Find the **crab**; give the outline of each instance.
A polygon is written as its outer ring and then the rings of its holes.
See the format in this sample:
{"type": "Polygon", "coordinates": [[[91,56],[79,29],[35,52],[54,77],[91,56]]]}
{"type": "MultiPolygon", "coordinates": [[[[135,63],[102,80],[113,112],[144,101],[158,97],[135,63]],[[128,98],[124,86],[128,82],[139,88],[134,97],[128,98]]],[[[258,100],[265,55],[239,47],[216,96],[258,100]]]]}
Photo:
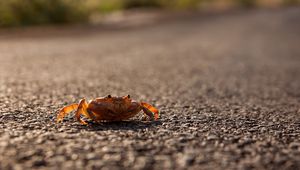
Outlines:
{"type": "Polygon", "coordinates": [[[94,99],[88,102],[84,98],[80,100],[78,104],[77,103],[71,104],[62,108],[59,112],[57,116],[57,123],[63,121],[64,117],[72,111],[76,110],[75,117],[81,124],[86,125],[88,124],[85,121],[81,119],[81,115],[92,120],[96,122],[111,121],[120,121],[127,120],[138,114],[143,109],[144,114],[148,120],[155,120],[159,119],[159,113],[158,109],[147,103],[134,101],[130,97],[130,95],[119,97],[114,97],[109,95],[107,96],[94,99]]]}

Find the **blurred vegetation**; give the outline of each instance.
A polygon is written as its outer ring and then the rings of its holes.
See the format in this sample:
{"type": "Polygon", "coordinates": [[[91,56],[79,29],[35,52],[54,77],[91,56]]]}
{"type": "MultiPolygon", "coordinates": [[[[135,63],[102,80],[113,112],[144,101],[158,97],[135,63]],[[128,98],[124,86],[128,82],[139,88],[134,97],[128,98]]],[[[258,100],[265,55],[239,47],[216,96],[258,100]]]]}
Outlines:
{"type": "Polygon", "coordinates": [[[91,15],[96,13],[105,14],[113,11],[136,8],[159,8],[173,10],[209,9],[214,7],[225,8],[228,6],[235,7],[244,7],[267,6],[292,5],[300,4],[300,0],[0,0],[0,26],[11,26],[32,25],[36,25],[54,23],[58,24],[65,23],[88,22],[91,15]]]}
{"type": "Polygon", "coordinates": [[[84,5],[83,0],[79,0],[75,1],[71,0],[4,0],[6,1],[0,0],[0,26],[7,26],[30,25],[40,24],[55,23],[65,23],[85,21],[88,19],[89,14],[89,10],[82,5],[84,5]]]}

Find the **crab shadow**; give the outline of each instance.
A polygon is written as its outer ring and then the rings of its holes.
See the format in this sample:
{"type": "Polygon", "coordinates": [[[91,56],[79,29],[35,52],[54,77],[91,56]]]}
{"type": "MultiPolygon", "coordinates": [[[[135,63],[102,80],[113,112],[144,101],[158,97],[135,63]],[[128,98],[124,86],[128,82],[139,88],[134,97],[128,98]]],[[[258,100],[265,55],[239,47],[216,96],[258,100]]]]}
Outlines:
{"type": "Polygon", "coordinates": [[[162,124],[162,122],[160,121],[150,121],[152,122],[146,121],[140,121],[133,120],[129,121],[125,121],[109,122],[104,122],[98,123],[92,122],[88,122],[88,125],[75,125],[77,126],[76,128],[84,130],[93,131],[97,131],[116,130],[132,130],[132,131],[149,128],[155,127],[162,124]]]}

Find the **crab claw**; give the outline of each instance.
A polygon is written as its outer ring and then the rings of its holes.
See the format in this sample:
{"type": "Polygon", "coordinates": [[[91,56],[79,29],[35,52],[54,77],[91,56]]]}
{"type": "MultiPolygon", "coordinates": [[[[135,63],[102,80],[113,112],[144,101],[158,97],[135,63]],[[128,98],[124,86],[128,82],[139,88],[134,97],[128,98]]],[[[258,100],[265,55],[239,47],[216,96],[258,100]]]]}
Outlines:
{"type": "Polygon", "coordinates": [[[57,119],[56,122],[58,123],[62,122],[65,116],[74,110],[76,110],[78,108],[78,104],[74,103],[76,104],[72,104],[65,107],[61,109],[57,115],[57,119]]]}
{"type": "Polygon", "coordinates": [[[142,107],[143,105],[143,110],[150,118],[154,118],[155,120],[159,119],[160,116],[159,112],[160,111],[151,105],[147,103],[141,102],[142,107]],[[148,113],[151,112],[151,114],[148,113]]]}

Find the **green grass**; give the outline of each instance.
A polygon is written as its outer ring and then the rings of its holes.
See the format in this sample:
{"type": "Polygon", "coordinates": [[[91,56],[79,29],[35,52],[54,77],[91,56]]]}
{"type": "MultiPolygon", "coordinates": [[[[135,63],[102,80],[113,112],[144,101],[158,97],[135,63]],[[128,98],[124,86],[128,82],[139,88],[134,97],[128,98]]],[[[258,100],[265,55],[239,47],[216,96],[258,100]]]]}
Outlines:
{"type": "MultiPolygon", "coordinates": [[[[248,7],[253,7],[257,6],[258,2],[263,0],[0,0],[0,27],[31,25],[52,24],[58,24],[82,22],[88,22],[91,15],[95,13],[105,14],[113,11],[136,8],[156,8],[176,10],[184,10],[203,9],[202,4],[211,4],[222,1],[223,2],[234,2],[237,6],[248,7]]],[[[300,4],[300,0],[278,0],[282,5],[291,5],[300,4]]]]}
{"type": "Polygon", "coordinates": [[[78,22],[87,21],[89,14],[89,10],[86,9],[83,4],[84,1],[76,0],[78,1],[66,0],[8,0],[4,1],[0,1],[0,26],[9,26],[30,25],[34,25],[52,23],[65,23],[78,22]]]}

